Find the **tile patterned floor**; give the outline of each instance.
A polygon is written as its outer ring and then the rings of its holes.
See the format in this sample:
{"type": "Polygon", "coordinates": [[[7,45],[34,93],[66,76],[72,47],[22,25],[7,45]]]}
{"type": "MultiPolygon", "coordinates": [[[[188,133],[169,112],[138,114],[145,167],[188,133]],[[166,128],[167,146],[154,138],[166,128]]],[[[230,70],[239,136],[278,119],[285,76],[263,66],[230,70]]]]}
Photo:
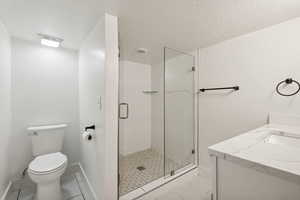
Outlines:
{"type": "Polygon", "coordinates": [[[211,172],[208,169],[199,167],[198,171],[198,175],[191,178],[188,178],[184,180],[176,180],[144,196],[139,198],[138,200],[211,200],[212,184],[211,172]]]}
{"type": "MultiPolygon", "coordinates": [[[[86,183],[80,170],[78,169],[65,174],[61,177],[62,190],[63,194],[63,200],[94,200],[93,196],[86,183]]],[[[28,176],[26,176],[24,180],[17,183],[14,183],[6,199],[7,200],[33,200],[36,189],[36,185],[32,182],[28,176]]]]}
{"type": "MultiPolygon", "coordinates": [[[[164,157],[160,154],[153,150],[149,149],[147,150],[131,154],[127,156],[120,158],[119,170],[120,174],[120,181],[119,192],[121,196],[127,193],[143,186],[144,185],[164,176],[164,157]],[[136,168],[140,166],[146,167],[144,168],[146,169],[141,171],[136,168]]],[[[166,159],[166,172],[169,173],[174,169],[178,169],[182,166],[170,159],[166,159]]],[[[190,160],[186,162],[190,162],[190,160]]]]}

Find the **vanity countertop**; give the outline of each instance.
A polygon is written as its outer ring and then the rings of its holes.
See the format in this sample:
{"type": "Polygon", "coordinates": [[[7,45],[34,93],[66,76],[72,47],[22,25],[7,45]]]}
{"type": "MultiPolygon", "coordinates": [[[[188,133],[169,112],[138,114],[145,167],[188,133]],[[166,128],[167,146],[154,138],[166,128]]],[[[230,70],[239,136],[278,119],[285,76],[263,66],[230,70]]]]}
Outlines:
{"type": "Polygon", "coordinates": [[[268,124],[264,126],[250,131],[219,143],[211,146],[208,149],[210,155],[213,156],[240,164],[247,167],[274,175],[290,179],[300,184],[300,127],[294,126],[289,126],[273,124],[268,124]]]}

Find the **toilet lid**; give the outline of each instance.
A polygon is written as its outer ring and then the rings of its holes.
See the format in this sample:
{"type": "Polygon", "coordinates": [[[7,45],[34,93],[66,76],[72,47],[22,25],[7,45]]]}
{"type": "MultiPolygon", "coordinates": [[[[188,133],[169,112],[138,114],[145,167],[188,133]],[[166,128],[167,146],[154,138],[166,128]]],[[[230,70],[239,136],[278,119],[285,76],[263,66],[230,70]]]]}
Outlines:
{"type": "Polygon", "coordinates": [[[33,171],[42,173],[45,172],[53,171],[59,168],[64,165],[67,161],[67,157],[63,154],[59,152],[57,153],[53,153],[40,156],[36,157],[31,163],[30,162],[29,169],[33,171]]]}

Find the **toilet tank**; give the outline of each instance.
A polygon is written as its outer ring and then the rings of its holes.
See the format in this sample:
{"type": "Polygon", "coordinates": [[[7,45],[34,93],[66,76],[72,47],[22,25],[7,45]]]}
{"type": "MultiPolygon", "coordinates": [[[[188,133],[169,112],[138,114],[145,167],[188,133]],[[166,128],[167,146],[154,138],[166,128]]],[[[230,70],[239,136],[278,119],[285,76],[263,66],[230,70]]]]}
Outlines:
{"type": "Polygon", "coordinates": [[[27,128],[28,131],[31,138],[32,146],[32,150],[33,156],[37,156],[52,153],[59,152],[62,150],[64,137],[65,130],[67,126],[67,124],[58,124],[56,125],[36,126],[32,126],[27,128]]]}

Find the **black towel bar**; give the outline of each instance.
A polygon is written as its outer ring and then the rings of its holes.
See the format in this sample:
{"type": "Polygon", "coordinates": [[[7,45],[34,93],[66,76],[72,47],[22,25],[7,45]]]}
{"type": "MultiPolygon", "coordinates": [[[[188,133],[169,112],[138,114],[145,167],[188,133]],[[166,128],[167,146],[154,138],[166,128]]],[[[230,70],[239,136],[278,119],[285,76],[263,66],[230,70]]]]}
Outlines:
{"type": "Polygon", "coordinates": [[[211,90],[230,90],[228,89],[235,90],[236,91],[240,89],[239,86],[235,86],[231,87],[226,87],[212,88],[203,88],[198,90],[201,92],[203,92],[211,90]]]}

